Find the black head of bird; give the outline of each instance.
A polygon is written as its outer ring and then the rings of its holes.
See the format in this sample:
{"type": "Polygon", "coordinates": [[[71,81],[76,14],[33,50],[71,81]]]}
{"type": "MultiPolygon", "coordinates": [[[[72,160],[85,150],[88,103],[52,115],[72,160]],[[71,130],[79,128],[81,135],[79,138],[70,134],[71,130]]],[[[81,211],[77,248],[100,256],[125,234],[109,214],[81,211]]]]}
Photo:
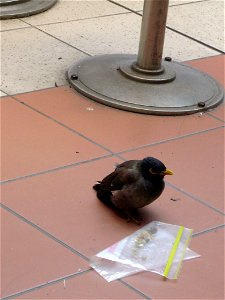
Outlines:
{"type": "Polygon", "coordinates": [[[142,160],[132,160],[126,161],[118,165],[115,170],[93,186],[97,193],[98,199],[109,206],[113,207],[125,213],[128,219],[139,223],[139,222],[134,214],[136,214],[136,209],[143,207],[151,203],[159,197],[163,191],[165,186],[164,179],[163,181],[165,175],[173,175],[172,171],[166,168],[164,164],[158,159],[151,157],[147,157],[142,160]]]}
{"type": "Polygon", "coordinates": [[[141,171],[143,176],[148,178],[159,180],[159,178],[163,178],[166,175],[173,175],[173,173],[171,170],[167,169],[165,165],[159,160],[153,157],[147,157],[143,159],[141,163],[141,171]]]}

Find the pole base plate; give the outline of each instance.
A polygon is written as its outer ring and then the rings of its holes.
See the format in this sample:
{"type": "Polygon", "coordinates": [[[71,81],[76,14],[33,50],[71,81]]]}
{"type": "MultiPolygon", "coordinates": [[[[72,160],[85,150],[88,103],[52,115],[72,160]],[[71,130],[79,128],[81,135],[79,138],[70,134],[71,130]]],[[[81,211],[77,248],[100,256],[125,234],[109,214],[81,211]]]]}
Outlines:
{"type": "Polygon", "coordinates": [[[57,1],[58,0],[0,0],[0,19],[7,19],[25,17],[40,13],[52,7],[57,1]]]}
{"type": "Polygon", "coordinates": [[[176,78],[169,82],[156,83],[148,82],[143,82],[129,78],[121,72],[120,66],[131,65],[136,61],[137,55],[115,54],[112,55],[103,55],[87,58],[78,62],[71,66],[67,73],[68,80],[73,88],[88,97],[96,101],[109,106],[129,111],[148,114],[163,115],[185,115],[208,110],[218,105],[223,100],[224,94],[223,90],[217,82],[213,78],[206,74],[189,66],[175,62],[163,62],[176,73],[176,78]]]}

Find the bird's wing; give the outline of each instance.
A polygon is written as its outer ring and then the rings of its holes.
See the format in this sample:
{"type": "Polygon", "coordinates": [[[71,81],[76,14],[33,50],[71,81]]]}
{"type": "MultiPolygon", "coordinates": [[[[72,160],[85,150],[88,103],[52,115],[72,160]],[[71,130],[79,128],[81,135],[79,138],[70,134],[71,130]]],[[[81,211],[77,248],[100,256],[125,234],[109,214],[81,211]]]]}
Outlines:
{"type": "Polygon", "coordinates": [[[138,179],[139,173],[138,171],[134,169],[121,168],[115,171],[116,175],[112,181],[111,185],[112,185],[113,190],[119,190],[123,188],[125,186],[135,183],[138,179]]]}
{"type": "Polygon", "coordinates": [[[115,171],[111,173],[104,178],[102,179],[104,180],[100,181],[100,185],[102,190],[106,190],[111,191],[112,187],[112,183],[115,179],[116,175],[117,177],[117,172],[115,171]]]}
{"type": "Polygon", "coordinates": [[[117,166],[114,172],[111,173],[104,178],[101,182],[101,188],[107,190],[113,191],[122,189],[125,186],[133,183],[137,181],[140,174],[136,167],[137,163],[136,162],[138,161],[128,161],[117,166]]]}

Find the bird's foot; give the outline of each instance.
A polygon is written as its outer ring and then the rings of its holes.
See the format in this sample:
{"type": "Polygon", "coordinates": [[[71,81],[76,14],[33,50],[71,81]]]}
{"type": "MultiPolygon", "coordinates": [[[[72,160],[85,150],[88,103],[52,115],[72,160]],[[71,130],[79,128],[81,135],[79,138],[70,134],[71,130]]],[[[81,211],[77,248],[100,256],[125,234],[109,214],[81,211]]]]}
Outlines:
{"type": "Polygon", "coordinates": [[[127,213],[127,220],[128,224],[130,222],[134,222],[135,224],[140,225],[142,221],[143,220],[141,216],[136,213],[135,215],[130,213],[127,213]]]}

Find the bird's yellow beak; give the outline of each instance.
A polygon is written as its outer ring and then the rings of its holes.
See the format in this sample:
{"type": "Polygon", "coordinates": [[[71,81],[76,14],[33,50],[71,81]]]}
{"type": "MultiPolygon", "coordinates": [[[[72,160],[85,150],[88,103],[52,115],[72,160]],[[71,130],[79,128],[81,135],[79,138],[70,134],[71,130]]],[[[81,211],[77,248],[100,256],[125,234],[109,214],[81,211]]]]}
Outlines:
{"type": "Polygon", "coordinates": [[[171,170],[167,169],[166,170],[161,172],[160,174],[163,175],[173,175],[174,174],[171,170]]]}

